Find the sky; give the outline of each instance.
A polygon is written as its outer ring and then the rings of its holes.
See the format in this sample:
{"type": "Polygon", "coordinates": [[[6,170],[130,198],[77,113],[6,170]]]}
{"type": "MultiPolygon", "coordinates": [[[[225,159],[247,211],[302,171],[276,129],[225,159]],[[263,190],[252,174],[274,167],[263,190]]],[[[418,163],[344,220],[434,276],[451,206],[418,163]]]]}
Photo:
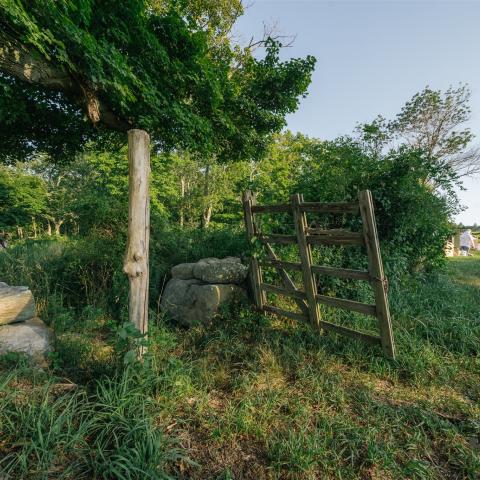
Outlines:
{"type": "MultiPolygon", "coordinates": [[[[276,31],[283,35],[296,35],[295,41],[291,47],[283,49],[283,57],[304,57],[309,54],[316,56],[317,64],[307,98],[303,99],[298,111],[288,117],[288,129],[322,139],[332,139],[339,135],[351,133],[358,123],[370,121],[379,114],[392,119],[413,95],[428,85],[432,88],[445,90],[451,85],[468,84],[472,92],[471,104],[472,114],[468,126],[477,138],[473,141],[480,144],[480,0],[373,0],[369,1],[321,0],[246,0],[246,13],[237,22],[234,33],[237,40],[244,44],[252,37],[262,38],[264,24],[276,26],[276,31]]],[[[467,224],[480,223],[480,178],[464,180],[464,190],[459,192],[460,202],[468,208],[457,216],[457,221],[467,224]]]]}

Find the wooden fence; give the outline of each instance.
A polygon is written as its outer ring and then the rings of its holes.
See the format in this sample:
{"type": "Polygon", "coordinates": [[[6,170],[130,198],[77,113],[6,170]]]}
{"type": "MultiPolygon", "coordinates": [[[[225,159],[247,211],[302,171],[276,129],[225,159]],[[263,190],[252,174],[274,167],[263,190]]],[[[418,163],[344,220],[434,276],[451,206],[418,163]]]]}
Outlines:
{"type": "Polygon", "coordinates": [[[297,320],[311,323],[315,329],[330,331],[381,346],[386,356],[395,359],[395,348],[387,296],[387,281],[384,274],[376,226],[371,192],[367,190],[359,193],[358,202],[335,203],[304,202],[302,195],[296,194],[292,196],[289,204],[257,206],[255,195],[248,191],[243,194],[243,205],[247,235],[250,241],[259,240],[265,249],[266,259],[251,258],[250,277],[255,303],[259,309],[297,320]],[[312,258],[312,245],[365,246],[368,262],[368,271],[313,265],[312,258]],[[317,292],[316,276],[322,275],[370,282],[374,292],[375,304],[368,304],[346,299],[322,295],[317,292]],[[376,336],[331,323],[321,319],[319,304],[340,308],[376,317],[378,321],[380,335],[376,336]],[[330,229],[310,228],[307,222],[307,212],[324,213],[339,215],[349,214],[361,216],[363,232],[354,232],[343,229],[330,229]],[[263,234],[258,227],[256,215],[267,214],[292,213],[296,235],[270,234],[263,234]],[[271,244],[298,244],[300,263],[282,261],[275,253],[271,244]],[[292,297],[302,313],[288,311],[267,303],[267,292],[292,297]],[[282,287],[263,282],[262,267],[273,267],[278,273],[282,282],[282,287]],[[304,291],[298,289],[287,271],[301,271],[304,291]]]}

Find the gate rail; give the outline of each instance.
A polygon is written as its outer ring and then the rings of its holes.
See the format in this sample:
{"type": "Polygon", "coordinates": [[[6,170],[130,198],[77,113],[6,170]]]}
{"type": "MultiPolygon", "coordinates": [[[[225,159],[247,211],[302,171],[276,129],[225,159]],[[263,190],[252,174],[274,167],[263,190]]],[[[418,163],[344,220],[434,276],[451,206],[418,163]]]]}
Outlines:
{"type": "Polygon", "coordinates": [[[360,191],[357,202],[332,203],[304,202],[301,194],[292,195],[290,204],[268,205],[257,205],[255,196],[251,191],[244,192],[242,199],[247,236],[250,241],[258,239],[266,250],[267,259],[251,258],[250,273],[253,293],[256,306],[261,310],[309,323],[315,328],[330,331],[381,346],[385,355],[395,359],[395,348],[387,295],[387,281],[384,273],[375,219],[372,197],[370,190],[360,191]],[[312,258],[312,245],[364,246],[366,250],[368,261],[368,271],[313,265],[312,258]],[[315,275],[325,275],[339,278],[368,281],[372,286],[376,304],[367,304],[347,299],[318,294],[315,275]],[[334,324],[321,319],[319,304],[340,308],[376,317],[378,321],[380,335],[378,336],[334,324]],[[344,229],[328,229],[312,228],[308,226],[306,212],[325,213],[339,215],[348,214],[361,216],[363,232],[354,232],[344,229]],[[295,227],[295,235],[271,234],[263,234],[257,226],[256,214],[292,213],[295,227]],[[289,245],[298,244],[301,263],[283,261],[276,256],[271,244],[289,245]],[[288,311],[267,303],[267,292],[291,297],[297,304],[302,313],[288,311]],[[268,284],[263,281],[262,267],[274,267],[282,279],[282,287],[268,284]],[[301,272],[305,291],[297,289],[287,270],[301,272]]]}

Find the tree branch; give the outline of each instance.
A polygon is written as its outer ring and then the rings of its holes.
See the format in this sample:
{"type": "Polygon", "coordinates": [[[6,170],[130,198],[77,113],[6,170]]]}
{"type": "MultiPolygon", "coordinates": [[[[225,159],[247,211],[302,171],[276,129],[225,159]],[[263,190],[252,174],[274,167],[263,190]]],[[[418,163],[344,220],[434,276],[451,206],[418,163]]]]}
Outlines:
{"type": "Polygon", "coordinates": [[[85,110],[90,120],[95,124],[100,122],[112,129],[125,132],[133,126],[129,123],[115,114],[104,102],[100,101],[96,92],[61,66],[50,62],[33,48],[30,48],[19,42],[4,31],[0,29],[0,71],[17,79],[47,89],[64,92],[85,110]]]}

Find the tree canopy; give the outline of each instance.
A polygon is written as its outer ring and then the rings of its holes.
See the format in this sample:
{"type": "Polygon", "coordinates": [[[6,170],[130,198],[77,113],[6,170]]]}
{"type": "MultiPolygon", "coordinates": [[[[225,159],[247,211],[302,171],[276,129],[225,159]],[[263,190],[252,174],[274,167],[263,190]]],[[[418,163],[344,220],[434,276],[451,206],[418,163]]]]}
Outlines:
{"type": "Polygon", "coordinates": [[[378,156],[382,149],[400,144],[404,144],[423,151],[438,164],[448,166],[460,176],[477,174],[480,170],[480,148],[470,146],[474,136],[469,128],[464,125],[469,121],[471,111],[469,103],[471,92],[465,84],[457,87],[450,87],[446,91],[434,90],[427,86],[420,92],[415,94],[403,107],[400,113],[390,122],[380,115],[373,122],[359,126],[358,131],[366,146],[378,156]]]}
{"type": "Polygon", "coordinates": [[[283,128],[286,114],[296,109],[301,96],[305,94],[315,62],[314,58],[279,60],[279,43],[267,39],[265,58],[255,58],[250,51],[233,47],[228,40],[211,49],[212,31],[225,33],[240,10],[241,2],[235,9],[223,9],[224,22],[209,13],[215,11],[213,2],[155,2],[143,0],[114,1],[110,0],[28,0],[0,0],[0,91],[0,121],[7,138],[0,148],[3,159],[13,160],[37,149],[60,155],[80,147],[93,138],[112,141],[111,131],[123,132],[131,128],[140,128],[149,131],[155,145],[160,148],[180,147],[212,152],[221,157],[257,156],[264,146],[265,136],[283,128]],[[212,30],[204,27],[211,18],[212,30]]]}

